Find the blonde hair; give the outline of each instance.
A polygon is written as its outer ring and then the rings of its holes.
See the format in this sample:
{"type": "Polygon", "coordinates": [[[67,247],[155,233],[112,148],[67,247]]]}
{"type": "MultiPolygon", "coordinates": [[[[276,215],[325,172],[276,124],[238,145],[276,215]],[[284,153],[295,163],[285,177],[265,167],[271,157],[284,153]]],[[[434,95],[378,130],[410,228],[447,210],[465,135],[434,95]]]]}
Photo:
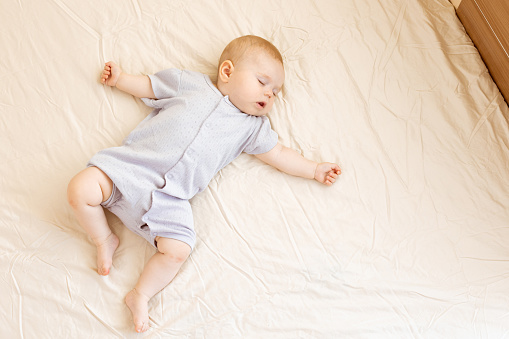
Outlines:
{"type": "Polygon", "coordinates": [[[239,37],[233,40],[226,46],[221,55],[219,62],[219,66],[226,60],[230,60],[234,64],[245,57],[250,53],[254,51],[261,51],[268,54],[271,57],[278,61],[283,65],[283,60],[281,55],[277,48],[273,44],[266,40],[260,37],[252,35],[247,35],[239,37]]]}

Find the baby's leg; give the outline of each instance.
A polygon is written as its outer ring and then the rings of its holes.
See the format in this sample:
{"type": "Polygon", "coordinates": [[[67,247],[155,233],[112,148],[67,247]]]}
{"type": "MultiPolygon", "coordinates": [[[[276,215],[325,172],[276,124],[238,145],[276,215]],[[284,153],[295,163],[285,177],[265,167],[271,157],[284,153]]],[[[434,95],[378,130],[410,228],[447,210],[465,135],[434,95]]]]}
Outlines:
{"type": "Polygon", "coordinates": [[[70,182],[68,186],[68,200],[75,213],[79,223],[91,237],[97,247],[97,261],[98,273],[101,275],[108,275],[112,264],[113,255],[119,243],[119,239],[111,230],[107,222],[101,203],[107,200],[112,193],[113,188],[113,184],[111,180],[106,174],[96,167],[89,167],[76,175],[70,182]]]}
{"type": "Polygon", "coordinates": [[[125,301],[132,314],[136,332],[143,332],[149,329],[148,304],[149,300],[171,282],[191,252],[190,246],[183,242],[173,239],[156,237],[158,251],[148,262],[143,271],[134,289],[127,294],[125,301]]]}

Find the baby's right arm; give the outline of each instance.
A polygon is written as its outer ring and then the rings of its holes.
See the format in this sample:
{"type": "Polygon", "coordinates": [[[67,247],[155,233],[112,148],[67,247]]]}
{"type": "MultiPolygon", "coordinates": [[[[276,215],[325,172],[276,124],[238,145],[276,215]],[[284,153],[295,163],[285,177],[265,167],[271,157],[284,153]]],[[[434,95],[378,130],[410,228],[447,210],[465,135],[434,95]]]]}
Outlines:
{"type": "Polygon", "coordinates": [[[108,85],[108,86],[115,87],[134,96],[141,98],[155,98],[150,79],[147,75],[133,75],[124,73],[118,65],[110,61],[106,63],[101,76],[101,83],[108,85]]]}

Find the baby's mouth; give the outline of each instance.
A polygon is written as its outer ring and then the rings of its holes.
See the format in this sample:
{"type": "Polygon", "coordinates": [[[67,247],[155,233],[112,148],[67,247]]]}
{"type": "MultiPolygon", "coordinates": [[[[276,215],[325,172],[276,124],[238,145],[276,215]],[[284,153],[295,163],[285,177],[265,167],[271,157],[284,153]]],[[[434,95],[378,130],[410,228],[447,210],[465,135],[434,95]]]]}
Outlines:
{"type": "Polygon", "coordinates": [[[259,107],[263,109],[265,107],[266,103],[264,102],[257,102],[257,104],[259,107]]]}

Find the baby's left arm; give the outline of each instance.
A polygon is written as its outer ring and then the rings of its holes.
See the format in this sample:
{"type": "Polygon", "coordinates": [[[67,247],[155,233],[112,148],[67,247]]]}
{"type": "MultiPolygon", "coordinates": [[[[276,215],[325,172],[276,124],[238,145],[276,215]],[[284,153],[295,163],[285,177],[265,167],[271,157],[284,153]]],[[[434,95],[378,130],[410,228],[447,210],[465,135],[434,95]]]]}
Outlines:
{"type": "Polygon", "coordinates": [[[117,88],[136,97],[143,98],[155,98],[152,87],[150,78],[145,75],[133,75],[125,73],[118,65],[111,61],[106,63],[101,76],[101,82],[106,85],[117,88]]]}
{"type": "Polygon", "coordinates": [[[325,163],[317,163],[307,159],[295,151],[278,143],[271,151],[264,153],[254,155],[259,159],[276,168],[284,172],[292,175],[316,180],[319,182],[330,186],[335,182],[337,177],[341,174],[341,169],[337,164],[324,162],[325,163]]]}

